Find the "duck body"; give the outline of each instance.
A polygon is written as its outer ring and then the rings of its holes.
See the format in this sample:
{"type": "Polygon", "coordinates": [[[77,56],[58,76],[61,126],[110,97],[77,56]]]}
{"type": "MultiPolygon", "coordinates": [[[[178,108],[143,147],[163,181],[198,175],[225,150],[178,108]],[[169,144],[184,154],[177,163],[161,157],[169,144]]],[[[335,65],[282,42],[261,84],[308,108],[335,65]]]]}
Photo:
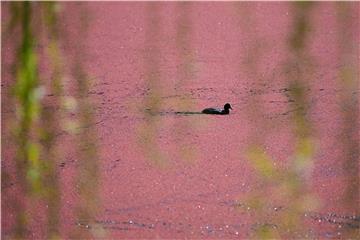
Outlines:
{"type": "Polygon", "coordinates": [[[202,113],[207,114],[218,114],[220,115],[229,114],[229,111],[227,112],[226,113],[224,109],[208,108],[205,108],[207,109],[202,110],[202,113]]]}
{"type": "Polygon", "coordinates": [[[232,109],[231,105],[228,103],[227,102],[224,106],[224,109],[208,108],[207,108],[203,110],[202,111],[203,114],[211,114],[222,115],[226,115],[230,113],[229,109],[232,109]]]}

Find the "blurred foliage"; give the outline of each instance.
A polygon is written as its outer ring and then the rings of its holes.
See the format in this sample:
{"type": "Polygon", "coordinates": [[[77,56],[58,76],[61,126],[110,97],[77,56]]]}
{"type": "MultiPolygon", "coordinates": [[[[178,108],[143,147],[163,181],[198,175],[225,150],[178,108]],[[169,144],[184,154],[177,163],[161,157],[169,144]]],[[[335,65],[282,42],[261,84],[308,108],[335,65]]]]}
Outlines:
{"type": "Polygon", "coordinates": [[[161,96],[162,92],[161,81],[160,61],[161,53],[161,49],[159,45],[161,34],[161,18],[159,13],[160,3],[147,3],[146,14],[146,22],[147,24],[145,37],[146,49],[144,57],[145,73],[145,82],[147,90],[147,94],[144,100],[143,106],[145,107],[144,118],[145,116],[145,121],[143,125],[139,127],[138,131],[139,140],[144,156],[157,166],[164,167],[167,165],[167,157],[161,149],[158,140],[159,130],[162,124],[158,114],[161,108],[162,102],[161,96]]]}
{"type": "MultiPolygon", "coordinates": [[[[60,213],[60,199],[61,193],[59,176],[57,172],[58,165],[62,158],[59,154],[59,146],[56,135],[61,131],[67,129],[63,124],[63,119],[66,119],[65,114],[69,101],[74,103],[70,105],[78,105],[74,97],[64,97],[63,82],[63,74],[65,70],[63,64],[63,54],[60,48],[60,36],[63,36],[64,32],[60,33],[59,20],[61,3],[53,2],[12,2],[3,7],[9,7],[9,21],[5,33],[6,37],[20,36],[20,40],[12,42],[11,48],[17,49],[17,54],[14,60],[15,78],[16,82],[13,86],[12,99],[15,105],[16,119],[12,126],[13,139],[16,143],[16,178],[19,185],[20,194],[15,194],[13,203],[16,217],[14,226],[13,237],[23,239],[27,237],[30,229],[30,222],[34,221],[34,207],[41,202],[47,210],[46,239],[56,239],[60,237],[59,227],[60,213]],[[40,64],[48,64],[50,75],[45,71],[39,71],[40,64]],[[42,52],[38,45],[44,45],[46,51],[42,52]]],[[[79,170],[80,181],[79,189],[81,201],[79,205],[84,206],[84,210],[79,212],[79,217],[93,218],[97,208],[98,170],[94,130],[85,129],[79,136],[79,142],[85,144],[89,151],[79,153],[79,159],[84,168],[79,170]],[[90,187],[87,183],[92,183],[90,187]]],[[[93,123],[90,105],[84,96],[88,91],[87,79],[80,60],[78,60],[76,66],[78,72],[74,72],[74,76],[77,80],[78,90],[80,96],[78,115],[82,127],[93,123]]],[[[78,55],[82,55],[86,49],[79,49],[78,55]]],[[[85,148],[81,144],[80,149],[85,148]]]]}
{"type": "Polygon", "coordinates": [[[90,81],[83,62],[87,57],[87,50],[84,43],[88,37],[89,20],[88,11],[85,4],[77,3],[76,7],[77,11],[77,16],[79,20],[77,28],[79,32],[78,41],[74,45],[75,53],[71,70],[75,81],[76,95],[74,100],[67,101],[68,104],[75,100],[78,125],[76,130],[77,142],[75,146],[77,152],[78,162],[77,171],[75,181],[75,188],[78,194],[78,201],[76,205],[76,215],[78,228],[71,233],[71,237],[78,239],[83,238],[89,239],[95,237],[95,238],[104,237],[104,232],[96,223],[95,218],[99,212],[100,208],[100,201],[99,192],[100,184],[99,159],[97,141],[97,133],[94,127],[95,123],[95,119],[93,113],[94,105],[90,100],[88,96],[90,85],[90,81]]]}
{"type": "MultiPolygon", "coordinates": [[[[25,2],[21,10],[21,20],[20,18],[23,33],[21,45],[18,52],[17,81],[14,90],[14,94],[17,100],[17,118],[19,127],[16,130],[19,148],[18,155],[18,166],[26,171],[27,180],[30,182],[31,192],[39,192],[41,187],[40,175],[39,146],[37,142],[31,137],[37,132],[33,130],[36,128],[36,123],[39,119],[40,101],[43,95],[43,91],[38,83],[37,57],[34,48],[34,42],[35,40],[32,35],[31,22],[31,8],[30,3],[25,2]],[[20,167],[24,164],[24,168],[20,167]]],[[[25,173],[21,173],[22,177],[23,177],[25,173]]]]}
{"type": "MultiPolygon", "coordinates": [[[[303,219],[304,213],[316,210],[320,205],[319,201],[310,191],[309,186],[313,163],[317,148],[314,130],[309,115],[310,105],[307,94],[309,74],[313,68],[313,62],[309,53],[310,51],[307,45],[309,36],[311,32],[311,13],[314,2],[297,2],[293,4],[293,25],[289,38],[289,58],[285,67],[285,71],[289,72],[288,84],[293,102],[290,107],[298,109],[292,114],[293,132],[295,137],[293,154],[290,158],[290,165],[285,168],[276,167],[275,161],[266,152],[259,138],[255,138],[254,144],[249,147],[246,155],[262,180],[262,191],[257,191],[250,193],[246,200],[249,207],[255,210],[257,221],[265,224],[258,224],[256,238],[314,238],[306,229],[303,219]],[[281,204],[285,206],[278,208],[276,204],[281,204]],[[270,214],[271,210],[277,213],[270,214]]],[[[358,83],[356,68],[356,56],[353,52],[358,52],[359,46],[352,44],[353,28],[349,28],[352,24],[354,6],[350,3],[338,3],[339,34],[339,48],[341,55],[341,67],[339,71],[340,86],[344,87],[344,91],[339,94],[343,112],[342,136],[344,137],[341,141],[343,145],[344,159],[341,159],[347,180],[345,186],[344,207],[349,209],[354,217],[359,215],[359,172],[358,105],[358,100],[352,92],[357,89],[358,83]]],[[[351,238],[358,238],[358,228],[344,228],[345,236],[351,238]]],[[[251,70],[256,69],[252,66],[251,70]]]]}
{"type": "MultiPolygon", "coordinates": [[[[348,27],[359,23],[359,2],[340,2],[336,4],[338,28],[338,46],[340,53],[340,66],[338,74],[338,84],[344,88],[338,95],[340,102],[342,117],[342,126],[340,130],[340,144],[344,153],[342,159],[338,159],[342,162],[343,171],[346,175],[346,181],[344,195],[342,200],[345,207],[354,217],[360,216],[360,173],[359,166],[360,156],[359,133],[359,99],[357,94],[353,94],[359,89],[359,43],[353,39],[354,36],[359,37],[359,29],[354,31],[354,27],[348,27]]],[[[356,239],[360,236],[359,229],[353,228],[342,230],[346,238],[356,239]]]]}
{"type": "MultiPolygon", "coordinates": [[[[168,134],[163,132],[165,121],[160,115],[167,114],[161,110],[164,105],[163,98],[164,91],[165,92],[174,90],[175,95],[182,95],[195,76],[195,66],[193,52],[190,39],[192,25],[190,16],[191,12],[191,3],[176,3],[176,10],[179,14],[176,18],[176,35],[177,65],[176,80],[173,88],[169,89],[165,85],[162,77],[163,73],[160,64],[164,54],[160,44],[164,35],[162,31],[162,20],[160,14],[162,4],[156,3],[147,3],[146,13],[147,13],[145,41],[145,52],[144,56],[145,74],[145,83],[147,91],[143,104],[139,107],[145,108],[144,115],[145,121],[138,129],[138,141],[145,158],[149,160],[157,166],[163,168],[168,166],[172,156],[176,156],[190,163],[196,158],[196,149],[188,141],[186,133],[191,132],[194,126],[190,118],[185,118],[180,121],[175,121],[171,128],[171,141],[176,142],[175,147],[175,153],[170,154],[162,148],[162,134],[168,134]]],[[[188,98],[182,98],[171,102],[176,109],[190,109],[194,104],[192,100],[188,98]]]]}
{"type": "Polygon", "coordinates": [[[302,216],[305,211],[314,210],[318,204],[316,198],[310,194],[308,186],[312,169],[313,159],[316,150],[313,137],[311,134],[312,130],[311,123],[307,116],[309,104],[305,90],[306,88],[306,74],[305,70],[307,65],[300,65],[306,63],[309,58],[306,42],[310,31],[310,14],[313,3],[307,2],[300,2],[298,3],[293,3],[294,14],[292,32],[289,38],[289,51],[292,55],[285,68],[293,71],[292,67],[297,66],[296,73],[290,75],[291,79],[288,79],[289,89],[291,89],[291,96],[296,104],[297,110],[292,116],[295,148],[293,154],[290,158],[290,165],[286,168],[281,168],[277,167],[273,159],[266,152],[259,137],[255,138],[253,145],[249,147],[246,155],[262,180],[262,186],[266,191],[251,193],[247,200],[248,204],[254,208],[259,222],[265,223],[258,225],[256,238],[276,238],[280,237],[291,238],[302,238],[306,237],[302,222],[302,216]],[[283,209],[276,214],[269,214],[269,211],[273,211],[275,204],[286,204],[287,209],[283,209]],[[281,200],[276,198],[276,196],[281,196],[281,200]]]}
{"type": "MultiPolygon", "coordinates": [[[[41,163],[39,157],[40,147],[36,137],[38,130],[37,125],[39,118],[39,114],[41,106],[40,102],[43,94],[39,85],[38,74],[37,56],[35,52],[34,45],[35,40],[33,35],[31,26],[32,14],[31,3],[25,2],[12,5],[13,16],[10,23],[14,27],[19,24],[22,33],[20,46],[18,48],[16,70],[16,83],[14,87],[14,95],[16,107],[16,120],[14,132],[17,148],[15,160],[16,160],[16,165],[17,179],[20,184],[22,193],[29,194],[39,193],[42,189],[41,172],[41,163]]],[[[15,237],[20,239],[25,238],[26,230],[27,218],[23,201],[19,196],[15,201],[16,217],[16,222],[15,237]]]]}
{"type": "Polygon", "coordinates": [[[58,121],[64,117],[62,103],[63,99],[62,78],[63,69],[58,37],[59,35],[57,11],[59,7],[58,3],[52,2],[42,4],[41,8],[41,12],[43,27],[49,41],[47,48],[47,54],[49,57],[51,71],[49,91],[55,96],[51,101],[43,101],[43,107],[41,119],[42,129],[42,133],[40,138],[43,148],[43,164],[44,171],[43,175],[44,189],[46,189],[45,196],[47,203],[47,213],[48,217],[47,236],[51,239],[57,239],[60,235],[59,229],[60,207],[60,189],[59,176],[56,169],[59,159],[61,159],[57,145],[56,133],[61,129],[58,121]],[[53,109],[59,109],[56,111],[53,109]]]}
{"type": "MultiPolygon", "coordinates": [[[[185,2],[178,2],[176,5],[176,11],[179,15],[176,22],[176,45],[179,56],[179,66],[177,69],[177,80],[175,84],[175,95],[181,95],[185,88],[190,85],[195,78],[195,68],[194,51],[191,45],[192,28],[191,11],[191,3],[185,2]]],[[[174,136],[178,138],[175,139],[177,148],[180,158],[190,163],[194,162],[197,155],[196,148],[189,143],[188,138],[187,132],[193,132],[195,126],[192,119],[187,117],[182,119],[181,121],[175,121],[174,126],[174,136]]],[[[189,110],[191,107],[196,105],[193,100],[189,98],[178,99],[175,105],[177,109],[182,109],[189,110]]]]}
{"type": "Polygon", "coordinates": [[[294,25],[293,32],[290,37],[289,40],[290,44],[290,48],[298,54],[300,53],[300,50],[304,49],[306,46],[306,35],[310,32],[310,28],[308,16],[308,11],[312,8],[314,4],[313,2],[308,2],[304,1],[302,2],[295,2],[294,5],[293,9],[294,13],[294,25]]]}

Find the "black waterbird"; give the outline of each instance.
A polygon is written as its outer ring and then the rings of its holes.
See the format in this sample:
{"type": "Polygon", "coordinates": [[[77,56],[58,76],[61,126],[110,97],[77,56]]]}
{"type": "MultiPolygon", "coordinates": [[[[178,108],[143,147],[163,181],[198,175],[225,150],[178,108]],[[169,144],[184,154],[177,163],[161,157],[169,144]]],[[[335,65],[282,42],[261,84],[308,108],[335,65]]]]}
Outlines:
{"type": "Polygon", "coordinates": [[[211,114],[226,115],[230,113],[229,109],[232,109],[231,105],[228,103],[227,102],[224,106],[224,109],[208,108],[207,108],[203,110],[202,111],[203,114],[211,114]]]}

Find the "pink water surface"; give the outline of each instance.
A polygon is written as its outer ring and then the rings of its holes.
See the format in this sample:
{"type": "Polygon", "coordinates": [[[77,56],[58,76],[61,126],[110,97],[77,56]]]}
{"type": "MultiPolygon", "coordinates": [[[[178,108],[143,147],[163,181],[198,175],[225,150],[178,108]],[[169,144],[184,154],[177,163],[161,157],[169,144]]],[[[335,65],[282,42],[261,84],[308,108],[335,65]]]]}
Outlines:
{"type": "MultiPolygon", "coordinates": [[[[289,100],[288,72],[284,71],[284,62],[289,58],[288,37],[292,30],[292,10],[290,2],[256,2],[240,5],[245,11],[239,11],[239,5],[231,2],[155,3],[129,2],[90,2],[85,4],[89,20],[86,40],[81,40],[89,53],[82,58],[92,80],[91,89],[88,96],[93,103],[99,147],[101,178],[101,212],[97,219],[98,225],[106,230],[107,238],[248,238],[254,235],[254,229],[260,224],[276,224],[257,217],[255,210],[248,208],[243,198],[252,192],[262,190],[263,184],[260,177],[244,154],[254,135],[261,135],[267,154],[273,158],[276,166],[286,167],[293,151],[292,117],[294,106],[289,100]],[[158,167],[146,153],[150,151],[139,144],[139,130],[148,124],[143,104],[149,93],[146,81],[149,74],[147,59],[153,48],[157,49],[159,65],[150,65],[159,76],[161,88],[159,114],[151,115],[150,120],[158,124],[158,134],[154,136],[166,161],[166,167],[158,167]],[[175,115],[174,111],[201,111],[204,107],[221,106],[226,102],[232,103],[233,111],[227,116],[195,115],[175,115]],[[185,48],[181,50],[177,29],[184,19],[183,11],[187,11],[188,31],[185,48]],[[191,54],[192,68],[186,79],[181,79],[181,71],[187,71],[180,57],[183,52],[191,54]],[[256,119],[252,119],[249,111],[254,101],[263,106],[256,119]],[[193,149],[195,157],[190,159],[176,151],[183,146],[193,149]],[[177,104],[191,99],[191,105],[186,106],[177,104]],[[190,128],[178,127],[185,123],[191,123],[190,128]],[[157,13],[150,5],[157,4],[157,13]],[[240,202],[240,208],[234,207],[240,202]],[[257,67],[250,68],[251,63],[257,67]]],[[[343,228],[358,209],[347,209],[342,200],[344,180],[346,175],[342,168],[343,149],[339,145],[340,130],[343,123],[337,95],[343,91],[337,77],[340,64],[338,45],[338,33],[335,2],[323,2],[315,5],[311,13],[311,31],[306,46],[315,66],[307,74],[308,97],[311,107],[307,117],[312,120],[317,147],[313,171],[308,183],[320,202],[316,211],[304,211],[304,219],[307,223],[305,231],[310,237],[331,238],[341,238],[340,224],[343,228]]],[[[70,149],[72,137],[63,133],[58,140],[64,143],[63,159],[59,164],[58,169],[62,183],[61,233],[66,237],[69,229],[79,227],[73,214],[77,193],[73,186],[73,176],[78,165],[76,157],[70,149]]],[[[62,7],[67,16],[61,25],[68,32],[63,50],[72,58],[74,53],[72,44],[80,39],[79,22],[75,17],[79,10],[77,4],[67,3],[62,7]]],[[[5,202],[11,198],[15,183],[2,189],[2,236],[8,236],[13,226],[13,214],[5,202]]],[[[5,50],[3,44],[3,58],[2,90],[6,92],[11,86],[9,65],[12,53],[5,50]]],[[[35,209],[40,218],[32,223],[31,239],[44,238],[43,226],[45,219],[41,210],[35,209]]],[[[359,4],[354,2],[351,14],[354,44],[359,42],[359,4]]],[[[3,152],[3,167],[11,166],[13,153],[5,148],[3,152]]],[[[288,207],[270,202],[270,214],[275,216],[288,207]]],[[[6,115],[12,108],[3,104],[2,115],[6,115]]]]}

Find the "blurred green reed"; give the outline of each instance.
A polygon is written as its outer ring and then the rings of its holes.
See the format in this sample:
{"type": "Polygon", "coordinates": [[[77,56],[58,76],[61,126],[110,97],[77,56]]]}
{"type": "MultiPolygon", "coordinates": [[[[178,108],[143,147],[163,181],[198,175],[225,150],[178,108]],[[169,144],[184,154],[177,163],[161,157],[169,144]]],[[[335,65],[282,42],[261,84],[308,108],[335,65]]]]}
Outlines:
{"type": "MultiPolygon", "coordinates": [[[[246,81],[244,84],[244,88],[248,90],[253,88],[255,84],[261,84],[266,83],[267,79],[263,79],[259,73],[260,61],[264,57],[265,49],[264,47],[266,43],[264,39],[260,38],[257,33],[252,30],[257,28],[257,21],[256,16],[253,12],[254,3],[248,2],[235,2],[234,7],[235,13],[239,16],[238,20],[240,28],[239,33],[239,37],[243,37],[240,34],[248,36],[242,40],[246,42],[240,50],[239,56],[244,55],[247,57],[240,62],[239,69],[246,69],[246,79],[253,79],[253,81],[246,81]]],[[[248,121],[253,123],[254,126],[262,126],[263,132],[255,131],[251,132],[251,140],[258,145],[262,145],[269,127],[269,123],[263,120],[261,116],[265,110],[261,99],[256,98],[248,101],[248,103],[244,108],[245,114],[248,121]]]]}
{"type": "Polygon", "coordinates": [[[100,201],[98,194],[100,185],[99,160],[97,142],[97,134],[93,126],[95,122],[92,109],[94,108],[93,103],[89,100],[88,95],[90,84],[88,75],[82,63],[87,57],[85,45],[83,44],[87,38],[87,34],[89,25],[88,13],[84,5],[78,3],[77,7],[78,11],[79,23],[78,28],[80,33],[75,46],[75,54],[72,68],[71,70],[75,79],[76,93],[78,112],[79,127],[77,132],[78,140],[76,145],[78,160],[78,167],[75,182],[76,188],[79,194],[76,208],[76,212],[78,224],[82,228],[78,228],[72,233],[72,237],[77,238],[103,237],[103,230],[99,228],[95,222],[95,218],[100,209],[99,205],[100,201]]]}
{"type": "MultiPolygon", "coordinates": [[[[176,5],[176,10],[179,14],[176,23],[176,47],[179,55],[178,60],[179,67],[177,68],[175,88],[175,95],[179,96],[184,93],[184,87],[190,86],[195,77],[195,68],[194,51],[191,44],[192,26],[191,11],[192,3],[186,2],[178,2],[176,5]]],[[[193,132],[195,127],[193,119],[185,116],[181,121],[175,121],[174,126],[173,125],[175,139],[172,141],[176,142],[177,151],[181,159],[185,160],[186,162],[191,163],[196,160],[197,154],[196,149],[189,141],[188,136],[183,133],[193,132]]],[[[182,109],[189,111],[192,107],[196,105],[194,100],[190,98],[183,98],[179,99],[176,99],[175,105],[178,111],[182,109]]]]}
{"type": "Polygon", "coordinates": [[[144,124],[138,128],[138,140],[144,155],[148,159],[157,166],[164,167],[167,165],[167,157],[161,149],[158,140],[159,130],[161,127],[161,119],[158,114],[161,108],[162,102],[161,96],[162,94],[160,65],[161,49],[159,45],[161,37],[161,18],[159,12],[161,5],[160,3],[147,3],[146,8],[146,17],[145,50],[144,54],[145,76],[145,86],[147,90],[147,95],[144,100],[143,105],[145,109],[144,115],[145,119],[144,124]]]}
{"type": "MultiPolygon", "coordinates": [[[[41,176],[40,146],[38,140],[39,126],[37,125],[39,118],[41,105],[40,101],[42,97],[43,93],[39,85],[38,74],[37,55],[34,48],[34,37],[32,33],[32,28],[31,24],[32,14],[31,3],[26,2],[22,3],[15,3],[12,8],[13,12],[13,16],[10,23],[14,27],[19,24],[22,34],[21,42],[17,52],[16,73],[16,83],[14,87],[14,94],[16,110],[16,120],[14,130],[14,138],[17,146],[15,159],[16,165],[17,180],[21,188],[21,193],[25,195],[30,195],[39,194],[43,187],[41,176]]],[[[14,202],[16,214],[15,232],[14,236],[17,238],[24,238],[26,234],[27,217],[25,211],[24,200],[17,196],[14,202]]]]}
{"type": "MultiPolygon", "coordinates": [[[[269,208],[273,207],[273,201],[266,201],[269,194],[266,190],[271,191],[273,187],[277,182],[281,182],[281,172],[274,166],[271,157],[265,152],[264,142],[270,127],[268,122],[261,116],[264,111],[264,107],[261,100],[258,95],[254,95],[248,102],[244,109],[247,119],[255,126],[254,130],[250,132],[249,145],[245,152],[246,156],[262,178],[261,187],[264,191],[259,191],[253,190],[248,194],[242,197],[240,201],[246,203],[236,206],[240,209],[245,207],[248,210],[255,210],[256,217],[255,218],[256,223],[255,228],[256,233],[255,238],[278,238],[279,236],[268,223],[273,223],[273,219],[269,219],[268,214],[269,208]]],[[[247,2],[238,2],[234,4],[234,9],[239,17],[239,25],[241,30],[241,34],[247,35],[246,43],[239,54],[248,56],[240,63],[239,69],[245,69],[247,78],[255,80],[245,82],[245,89],[252,89],[255,83],[260,84],[267,82],[258,74],[260,65],[260,61],[264,53],[265,40],[261,39],[253,29],[257,29],[257,24],[256,17],[253,13],[253,3],[247,2]]]]}
{"type": "MultiPolygon", "coordinates": [[[[143,153],[146,158],[156,165],[163,168],[169,165],[170,158],[178,154],[178,157],[190,163],[196,158],[196,149],[190,144],[186,138],[185,132],[191,132],[194,126],[190,118],[184,118],[180,121],[175,121],[171,127],[173,133],[170,141],[177,142],[174,144],[176,153],[169,154],[161,148],[160,137],[163,127],[164,119],[161,112],[164,104],[163,99],[163,94],[168,91],[164,88],[166,81],[163,80],[160,64],[162,58],[163,50],[160,44],[163,42],[162,21],[160,14],[161,8],[164,4],[156,3],[148,3],[147,8],[146,33],[144,61],[145,67],[145,83],[148,91],[141,108],[145,108],[144,116],[145,120],[138,130],[138,139],[143,153]]],[[[177,66],[176,79],[174,86],[174,94],[177,96],[184,94],[184,89],[195,78],[195,66],[193,52],[190,39],[192,25],[190,16],[191,12],[191,3],[178,2],[175,7],[176,11],[180,14],[176,17],[176,48],[178,57],[176,61],[177,66]]],[[[174,101],[168,100],[167,103],[171,102],[176,111],[189,110],[194,105],[192,99],[186,98],[176,98],[174,101]]]]}
{"type": "Polygon", "coordinates": [[[63,91],[61,83],[63,67],[62,64],[62,59],[59,47],[58,19],[57,14],[58,4],[53,2],[45,3],[41,6],[42,21],[48,29],[47,33],[49,41],[47,48],[47,53],[49,56],[51,76],[50,75],[51,83],[49,89],[55,96],[51,102],[42,101],[41,126],[42,126],[40,140],[42,144],[43,173],[42,174],[46,200],[48,221],[47,226],[47,237],[51,239],[59,238],[60,234],[59,229],[60,205],[60,189],[59,176],[56,170],[57,162],[63,156],[59,156],[59,150],[57,147],[56,134],[61,129],[59,126],[59,121],[63,116],[61,105],[63,91]],[[54,109],[58,109],[58,111],[54,111],[54,109]]]}
{"type": "MultiPolygon", "coordinates": [[[[338,95],[341,109],[342,119],[342,126],[340,130],[340,145],[344,153],[342,161],[343,170],[346,175],[346,181],[344,195],[342,201],[346,210],[354,216],[360,216],[360,204],[359,200],[360,194],[360,181],[359,162],[360,156],[359,133],[359,99],[356,93],[359,88],[359,46],[358,42],[359,36],[359,30],[354,30],[353,25],[359,23],[360,18],[359,13],[359,2],[340,2],[336,4],[337,21],[339,31],[337,36],[338,46],[340,53],[340,66],[338,74],[338,84],[344,88],[338,95]]],[[[345,238],[355,239],[360,237],[359,229],[353,228],[342,229],[345,238]]]]}
{"type": "MultiPolygon", "coordinates": [[[[312,236],[307,236],[303,226],[302,220],[303,212],[313,210],[317,205],[317,199],[311,195],[308,186],[312,169],[313,159],[316,150],[312,133],[312,126],[311,122],[307,117],[309,102],[305,91],[308,83],[306,82],[309,66],[309,51],[306,44],[311,23],[309,19],[313,3],[307,2],[292,3],[293,17],[293,24],[292,31],[289,36],[289,43],[288,48],[290,55],[284,70],[289,72],[288,83],[291,95],[299,111],[295,111],[292,118],[295,148],[291,157],[289,165],[286,169],[277,167],[276,166],[271,156],[267,154],[262,142],[262,138],[253,133],[254,141],[247,151],[246,156],[262,180],[262,190],[256,191],[250,194],[246,200],[250,207],[255,210],[256,219],[259,223],[256,228],[256,233],[255,238],[277,238],[282,237],[289,238],[303,238],[312,236]],[[286,208],[279,211],[277,204],[283,204],[286,199],[286,208]]],[[[257,69],[253,65],[250,70],[257,69]]],[[[257,111],[258,107],[251,110],[252,111],[257,111]]],[[[262,126],[258,123],[257,127],[262,126]]]]}
{"type": "MultiPolygon", "coordinates": [[[[64,56],[59,46],[64,33],[59,30],[60,3],[52,2],[11,2],[2,7],[9,7],[10,18],[4,37],[20,36],[19,44],[14,40],[8,47],[16,49],[17,53],[14,60],[15,82],[9,101],[15,105],[16,118],[11,127],[12,138],[15,143],[16,178],[21,192],[14,196],[13,207],[16,217],[12,237],[20,239],[26,238],[30,229],[30,222],[34,220],[36,210],[32,208],[35,202],[47,209],[46,238],[51,239],[60,238],[59,228],[60,210],[60,197],[62,193],[60,186],[60,177],[57,172],[57,166],[63,157],[59,153],[60,144],[57,140],[56,136],[60,131],[69,129],[62,123],[66,122],[66,106],[71,98],[63,89],[64,56]],[[43,71],[38,70],[40,63],[48,63],[50,75],[43,71]],[[45,45],[46,52],[42,52],[37,48],[41,44],[45,45]],[[51,99],[43,97],[50,92],[51,99]]],[[[98,168],[96,152],[95,135],[92,129],[81,130],[75,138],[79,138],[79,142],[87,146],[87,150],[83,151],[84,145],[78,147],[82,149],[79,155],[79,163],[83,164],[78,171],[79,179],[80,207],[85,208],[78,212],[78,218],[90,220],[97,211],[98,168]],[[92,184],[83,184],[85,182],[92,184]]],[[[78,112],[80,129],[93,123],[92,116],[87,98],[80,98],[78,112]]],[[[81,73],[74,72],[74,76],[77,80],[78,98],[83,97],[88,90],[88,81],[79,59],[75,68],[81,73]]],[[[82,55],[86,49],[79,49],[78,55],[82,55]]],[[[85,236],[81,234],[77,237],[85,236]]]]}
{"type": "MultiPolygon", "coordinates": [[[[292,117],[295,148],[290,159],[290,165],[285,169],[275,167],[274,161],[266,152],[262,144],[261,138],[256,137],[256,133],[254,133],[255,144],[249,147],[246,155],[254,168],[259,174],[262,181],[262,191],[253,192],[247,199],[248,206],[255,209],[256,220],[264,224],[258,224],[255,238],[313,238],[312,234],[307,232],[302,217],[305,212],[314,211],[319,205],[318,199],[311,193],[309,188],[314,156],[316,152],[316,141],[311,121],[308,117],[308,113],[311,107],[307,94],[309,74],[313,71],[312,61],[307,44],[311,31],[311,21],[310,15],[315,2],[298,2],[292,4],[293,16],[293,24],[288,43],[290,56],[285,66],[285,71],[289,73],[288,84],[293,101],[292,108],[297,108],[292,117]],[[276,204],[282,204],[285,199],[287,204],[279,210],[276,204]],[[271,215],[271,211],[277,211],[271,215]]],[[[339,70],[339,85],[345,89],[339,95],[343,113],[343,122],[341,131],[344,159],[340,159],[343,163],[343,168],[348,181],[345,185],[344,208],[350,210],[354,216],[359,216],[359,161],[358,110],[359,105],[355,93],[358,88],[358,75],[356,53],[359,49],[358,45],[354,44],[352,23],[352,13],[356,7],[351,3],[338,3],[337,10],[339,35],[338,39],[342,66],[339,70]]],[[[354,238],[358,237],[358,228],[343,228],[344,237],[354,238]]],[[[252,65],[251,70],[255,69],[252,65]]]]}

